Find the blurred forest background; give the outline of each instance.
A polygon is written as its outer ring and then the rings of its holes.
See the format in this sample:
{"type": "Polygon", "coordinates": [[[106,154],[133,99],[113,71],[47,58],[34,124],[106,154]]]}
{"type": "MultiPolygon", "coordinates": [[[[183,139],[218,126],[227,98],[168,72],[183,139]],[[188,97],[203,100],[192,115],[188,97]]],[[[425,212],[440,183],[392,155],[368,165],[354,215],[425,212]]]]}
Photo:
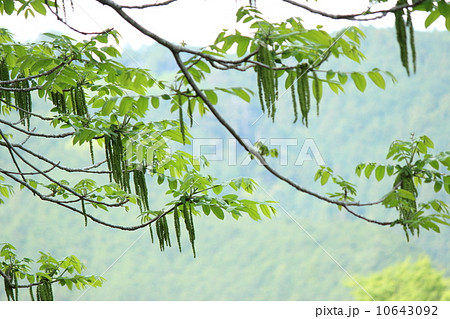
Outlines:
{"type": "MultiPolygon", "coordinates": [[[[17,247],[19,256],[37,259],[39,250],[46,250],[59,259],[73,253],[88,266],[87,274],[103,275],[107,280],[102,288],[88,290],[85,294],[55,286],[55,300],[105,300],[348,300],[368,298],[352,281],[346,272],[358,279],[377,298],[389,298],[375,291],[381,284],[371,285],[377,273],[388,267],[384,273],[405,286],[430,280],[418,275],[400,279],[392,269],[419,269],[415,273],[426,275],[432,273],[440,289],[438,295],[436,286],[427,287],[432,299],[450,298],[446,277],[450,277],[450,229],[442,227],[441,234],[424,232],[407,243],[401,226],[390,228],[369,224],[320,201],[298,192],[273,178],[254,162],[247,166],[229,165],[226,158],[222,161],[213,161],[208,169],[221,179],[245,176],[254,178],[261,186],[254,196],[258,198],[279,201],[277,217],[256,222],[246,217],[236,221],[227,215],[223,222],[212,216],[195,218],[197,258],[193,257],[187,241],[181,254],[175,246],[161,253],[157,244],[152,244],[147,230],[130,233],[107,229],[92,223],[85,229],[82,217],[44,203],[24,191],[16,190],[15,196],[0,207],[0,242],[9,242],[17,247]]],[[[369,83],[365,94],[356,90],[350,79],[344,93],[336,95],[325,86],[319,117],[311,116],[308,129],[300,123],[294,124],[289,92],[281,97],[275,123],[263,116],[255,96],[248,105],[237,99],[221,97],[218,107],[223,115],[245,137],[254,142],[261,138],[296,138],[299,145],[289,147],[288,166],[280,166],[280,159],[271,159],[279,170],[303,186],[322,193],[332,190],[312,181],[318,166],[314,161],[307,161],[301,166],[293,165],[306,138],[313,139],[327,165],[340,175],[359,186],[359,200],[377,200],[391,188],[393,180],[386,179],[381,183],[354,175],[355,166],[362,162],[384,162],[390,143],[397,139],[407,140],[411,133],[428,136],[434,141],[436,153],[448,149],[450,142],[450,92],[449,88],[450,78],[450,34],[446,32],[416,32],[418,63],[417,73],[408,78],[401,66],[394,29],[363,28],[368,38],[361,44],[367,60],[360,66],[349,60],[331,60],[322,66],[324,70],[345,71],[369,71],[375,67],[392,72],[398,79],[397,85],[389,81],[384,91],[369,83]]],[[[173,78],[176,67],[169,52],[153,46],[142,46],[137,52],[124,47],[123,60],[124,64],[148,68],[157,75],[167,80],[173,78]]],[[[50,145],[35,138],[33,148],[47,151],[49,159],[76,166],[89,166],[89,151],[77,146],[74,152],[70,141],[50,145]]],[[[256,91],[253,71],[245,72],[212,72],[204,86],[246,86],[256,91]]],[[[223,138],[226,151],[231,138],[212,116],[207,115],[196,120],[190,131],[195,138],[223,138]]],[[[396,219],[397,213],[378,206],[357,211],[368,217],[389,221],[396,219]]],[[[137,225],[137,210],[125,214],[97,213],[104,219],[137,225]]],[[[150,190],[150,197],[155,209],[160,209],[165,190],[155,184],[150,190]]],[[[162,117],[161,108],[148,114],[149,121],[162,117]]],[[[238,148],[237,155],[238,165],[247,155],[238,148]]],[[[434,192],[423,191],[421,199],[434,192]]],[[[2,289],[0,300],[7,300],[2,289]]],[[[47,104],[35,107],[51,109],[47,104]]]]}

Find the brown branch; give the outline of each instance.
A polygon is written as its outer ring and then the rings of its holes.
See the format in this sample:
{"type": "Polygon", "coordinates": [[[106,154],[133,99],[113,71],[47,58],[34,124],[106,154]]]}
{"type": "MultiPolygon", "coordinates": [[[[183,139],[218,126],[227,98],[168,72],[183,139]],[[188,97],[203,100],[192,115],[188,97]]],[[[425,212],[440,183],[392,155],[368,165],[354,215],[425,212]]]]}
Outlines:
{"type": "Polygon", "coordinates": [[[421,0],[414,2],[411,4],[406,3],[406,4],[395,6],[389,9],[384,10],[370,11],[370,8],[363,12],[353,14],[349,14],[337,15],[314,9],[309,6],[302,4],[292,0],[281,0],[288,3],[294,6],[299,7],[312,13],[320,15],[329,18],[337,20],[342,19],[347,20],[364,21],[368,21],[382,18],[388,14],[388,13],[392,13],[407,8],[412,8],[417,6],[426,1],[425,0],[421,0]],[[368,15],[373,17],[368,17],[360,18],[363,16],[368,16],[368,15]]]}
{"type": "Polygon", "coordinates": [[[347,207],[347,205],[343,205],[341,206],[351,214],[356,217],[364,220],[367,222],[377,224],[382,226],[386,226],[391,225],[395,222],[380,222],[375,220],[369,219],[365,217],[354,212],[347,207]]]}
{"type": "Polygon", "coordinates": [[[0,91],[4,91],[19,92],[29,92],[42,89],[44,87],[40,86],[35,86],[26,88],[2,87],[0,85],[0,91]]]}
{"type": "Polygon", "coordinates": [[[78,29],[74,27],[67,23],[66,19],[61,18],[58,13],[58,10],[54,11],[50,5],[49,6],[48,0],[45,0],[46,5],[50,12],[56,17],[58,21],[62,23],[66,26],[73,31],[83,35],[99,35],[103,34],[108,33],[113,30],[113,28],[109,28],[105,30],[97,32],[85,32],[78,29]]]}
{"type": "MultiPolygon", "coordinates": [[[[23,144],[11,144],[16,148],[18,148],[39,159],[40,160],[45,162],[61,170],[66,171],[72,173],[76,172],[83,173],[107,174],[111,173],[111,171],[91,171],[91,169],[96,168],[100,166],[105,163],[106,163],[106,160],[101,161],[93,165],[83,168],[71,168],[63,166],[58,163],[54,162],[43,156],[30,150],[22,145],[23,144]]],[[[1,146],[6,146],[5,143],[1,142],[0,143],[1,146]]]]}
{"type": "Polygon", "coordinates": [[[7,125],[16,130],[27,135],[32,136],[46,138],[50,138],[54,139],[65,138],[74,134],[73,132],[69,132],[60,134],[55,134],[51,135],[49,134],[35,133],[31,131],[26,130],[19,127],[13,123],[0,119],[0,123],[7,125]]]}
{"type": "Polygon", "coordinates": [[[5,142],[6,145],[10,154],[12,160],[14,164],[17,169],[19,174],[26,183],[26,180],[17,162],[13,151],[13,147],[10,143],[9,141],[3,133],[3,132],[0,128],[0,135],[5,142]]]}
{"type": "Polygon", "coordinates": [[[21,78],[18,78],[11,80],[0,81],[0,85],[8,84],[12,84],[20,82],[26,81],[44,76],[48,76],[62,67],[67,64],[69,64],[75,59],[73,58],[68,61],[64,61],[59,64],[53,68],[47,71],[40,73],[39,74],[21,78]]]}
{"type": "Polygon", "coordinates": [[[121,8],[126,9],[143,9],[152,7],[165,6],[177,1],[178,0],[168,0],[163,2],[157,3],[159,2],[152,4],[146,4],[138,6],[134,6],[120,5],[121,8]]]}

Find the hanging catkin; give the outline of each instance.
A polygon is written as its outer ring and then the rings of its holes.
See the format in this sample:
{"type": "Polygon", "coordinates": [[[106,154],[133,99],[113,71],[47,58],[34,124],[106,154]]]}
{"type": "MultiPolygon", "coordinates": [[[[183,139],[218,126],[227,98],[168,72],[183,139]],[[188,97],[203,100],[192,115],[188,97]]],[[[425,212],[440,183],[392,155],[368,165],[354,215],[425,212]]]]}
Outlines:
{"type": "MultiPolygon", "coordinates": [[[[407,74],[410,75],[408,59],[407,40],[406,27],[405,22],[403,16],[403,10],[398,10],[394,12],[395,18],[395,24],[396,30],[397,40],[400,50],[400,56],[402,64],[406,70],[407,74]]],[[[404,2],[406,1],[402,0],[397,2],[397,6],[406,3],[404,2]]]]}
{"type": "Polygon", "coordinates": [[[173,217],[174,215],[174,225],[177,241],[178,246],[179,248],[180,253],[181,251],[181,234],[180,223],[179,218],[180,218],[177,207],[175,207],[173,217]]]}
{"type": "Polygon", "coordinates": [[[183,115],[182,103],[181,99],[181,95],[178,95],[177,104],[178,104],[179,114],[179,122],[180,130],[182,137],[183,144],[185,144],[185,129],[183,115]]]}
{"type": "Polygon", "coordinates": [[[274,120],[275,116],[276,108],[276,102],[278,95],[278,81],[277,72],[273,68],[275,67],[275,63],[273,59],[272,53],[266,44],[260,44],[256,56],[257,61],[265,66],[258,65],[254,68],[257,73],[257,80],[259,99],[261,104],[261,108],[263,112],[267,112],[268,116],[274,120]]]}
{"type": "Polygon", "coordinates": [[[183,207],[183,213],[185,224],[186,229],[188,233],[194,257],[196,257],[195,244],[194,246],[195,236],[195,231],[193,221],[192,211],[190,207],[188,210],[188,207],[186,206],[190,204],[188,202],[184,202],[183,207]]]}
{"type": "Polygon", "coordinates": [[[297,92],[299,100],[300,108],[302,115],[302,121],[307,128],[308,125],[308,115],[310,108],[310,95],[309,82],[307,72],[307,67],[297,66],[296,70],[297,82],[297,92]]]}
{"type": "MultiPolygon", "coordinates": [[[[0,80],[3,81],[9,81],[10,79],[8,66],[7,65],[5,59],[1,59],[0,62],[0,80]]],[[[5,101],[7,105],[12,103],[11,102],[11,92],[9,91],[4,90],[0,90],[0,98],[4,100],[5,101]]],[[[9,89],[10,85],[8,84],[3,84],[2,86],[9,89]]]]}
{"type": "Polygon", "coordinates": [[[88,111],[86,102],[85,97],[84,91],[81,84],[78,84],[76,87],[72,88],[70,92],[71,92],[72,112],[77,115],[81,116],[85,116],[88,115],[88,111]]]}
{"type": "Polygon", "coordinates": [[[122,140],[121,133],[117,129],[116,125],[112,125],[110,128],[113,133],[111,134],[105,135],[105,152],[108,168],[110,171],[110,181],[113,181],[120,185],[123,190],[130,192],[130,176],[124,156],[122,140]]]}
{"type": "Polygon", "coordinates": [[[51,96],[53,104],[55,105],[59,113],[63,114],[67,114],[67,110],[68,111],[65,97],[64,93],[56,92],[51,92],[51,96]]]}
{"type": "Polygon", "coordinates": [[[133,179],[135,188],[135,192],[138,197],[138,203],[141,210],[142,211],[149,211],[148,192],[145,176],[145,168],[137,168],[133,170],[133,179]]]}
{"type": "Polygon", "coordinates": [[[411,54],[413,66],[413,72],[416,73],[416,52],[414,35],[414,31],[412,19],[410,10],[407,10],[407,23],[406,21],[409,31],[409,35],[411,54]]]}
{"type": "MultiPolygon", "coordinates": [[[[31,95],[30,91],[25,90],[30,87],[28,80],[23,80],[21,81],[15,82],[13,87],[17,89],[14,92],[15,105],[19,108],[19,116],[23,124],[29,129],[30,123],[30,113],[32,110],[32,104],[31,95]]],[[[24,76],[23,74],[19,74],[18,78],[23,78],[24,76]]]]}

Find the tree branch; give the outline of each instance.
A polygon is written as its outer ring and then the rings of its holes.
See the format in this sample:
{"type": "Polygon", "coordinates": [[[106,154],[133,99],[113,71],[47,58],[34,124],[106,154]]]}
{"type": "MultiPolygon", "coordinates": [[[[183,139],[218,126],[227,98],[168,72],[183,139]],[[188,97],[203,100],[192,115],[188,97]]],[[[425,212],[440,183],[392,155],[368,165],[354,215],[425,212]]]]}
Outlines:
{"type": "Polygon", "coordinates": [[[368,21],[382,18],[388,14],[388,13],[392,13],[407,8],[412,8],[417,6],[426,1],[425,0],[421,0],[414,2],[411,4],[406,3],[406,4],[395,6],[389,9],[384,10],[370,11],[370,8],[363,12],[352,14],[337,15],[314,9],[309,6],[300,3],[296,1],[290,0],[281,0],[288,3],[294,6],[299,7],[312,13],[320,15],[329,18],[337,20],[342,19],[346,20],[363,21],[368,21]],[[362,16],[367,16],[369,15],[373,17],[359,18],[362,16]]]}
{"type": "Polygon", "coordinates": [[[120,5],[121,8],[126,9],[143,9],[152,7],[165,6],[177,1],[178,0],[169,0],[162,2],[158,3],[158,2],[151,4],[146,4],[138,6],[120,5]]]}
{"type": "Polygon", "coordinates": [[[60,134],[52,134],[52,135],[40,133],[35,133],[31,131],[26,130],[19,127],[13,123],[0,119],[0,123],[7,125],[16,130],[27,135],[32,136],[46,138],[50,138],[54,139],[65,138],[74,134],[73,132],[69,132],[60,134]]]}
{"type": "Polygon", "coordinates": [[[8,84],[12,84],[16,83],[30,80],[44,76],[50,75],[51,74],[59,69],[65,65],[70,64],[74,59],[75,58],[71,58],[70,60],[62,62],[53,68],[47,71],[34,75],[22,78],[17,78],[12,80],[0,81],[0,85],[8,84]]]}

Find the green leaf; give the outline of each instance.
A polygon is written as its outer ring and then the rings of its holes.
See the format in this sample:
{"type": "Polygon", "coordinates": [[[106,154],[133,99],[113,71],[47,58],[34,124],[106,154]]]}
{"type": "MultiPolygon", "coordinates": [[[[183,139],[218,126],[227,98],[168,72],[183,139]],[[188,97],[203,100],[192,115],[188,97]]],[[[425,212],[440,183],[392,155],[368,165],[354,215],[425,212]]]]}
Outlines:
{"type": "Polygon", "coordinates": [[[260,208],[262,212],[266,217],[271,218],[271,215],[270,210],[267,205],[263,204],[260,204],[260,208]]]}
{"type": "Polygon", "coordinates": [[[390,165],[387,165],[386,168],[386,174],[387,172],[388,176],[392,176],[392,175],[394,171],[394,166],[390,165]]]}
{"type": "Polygon", "coordinates": [[[438,4],[438,9],[441,15],[447,18],[450,17],[450,4],[445,1],[439,1],[438,4]]]}
{"type": "Polygon", "coordinates": [[[232,91],[238,96],[245,101],[249,103],[251,99],[250,95],[242,88],[232,88],[232,91]]]}
{"type": "Polygon", "coordinates": [[[159,98],[154,96],[152,96],[151,99],[151,103],[153,107],[153,108],[157,109],[159,107],[160,103],[159,98]]]}
{"type": "Polygon", "coordinates": [[[239,37],[238,41],[237,50],[237,56],[240,57],[244,56],[246,54],[250,41],[250,39],[246,37],[239,37]]]}
{"type": "Polygon", "coordinates": [[[101,111],[102,115],[109,115],[112,111],[115,105],[115,101],[112,99],[108,99],[104,104],[101,111]]]}
{"type": "Polygon", "coordinates": [[[204,92],[210,102],[214,105],[218,103],[218,98],[216,93],[212,90],[204,90],[204,92]]]}
{"type": "Polygon", "coordinates": [[[431,12],[426,19],[424,24],[425,26],[425,28],[427,28],[440,16],[440,12],[437,10],[433,10],[435,11],[431,11],[431,12]]]}
{"type": "Polygon", "coordinates": [[[440,191],[442,187],[443,183],[442,185],[442,182],[436,181],[434,185],[434,190],[436,193],[440,191]]]}
{"type": "Polygon", "coordinates": [[[381,181],[383,178],[385,174],[385,167],[381,165],[380,165],[376,168],[375,172],[375,176],[377,180],[377,181],[381,181]]]}
{"type": "Polygon", "coordinates": [[[438,170],[439,168],[439,162],[436,160],[432,160],[434,161],[430,161],[429,164],[431,166],[435,169],[438,170]]]}
{"type": "Polygon", "coordinates": [[[397,191],[399,196],[406,199],[414,200],[416,199],[412,193],[406,190],[402,189],[398,189],[397,191]]]}
{"type": "Polygon", "coordinates": [[[340,82],[340,83],[344,85],[347,82],[348,76],[347,74],[339,72],[338,74],[338,78],[340,82]]]}
{"type": "Polygon", "coordinates": [[[119,112],[118,110],[120,116],[126,115],[129,111],[131,107],[134,100],[130,97],[123,97],[121,101],[119,107],[119,112]]]}
{"type": "Polygon", "coordinates": [[[363,92],[365,89],[367,84],[364,75],[358,72],[354,72],[351,74],[351,78],[353,79],[355,85],[359,91],[363,92]]]}
{"type": "Polygon", "coordinates": [[[209,215],[211,210],[209,205],[202,205],[202,209],[206,216],[207,216],[209,215]]]}
{"type": "Polygon", "coordinates": [[[432,149],[434,148],[434,144],[432,140],[427,136],[423,135],[425,136],[422,136],[422,139],[424,143],[428,148],[432,148],[432,149]]]}
{"type": "Polygon", "coordinates": [[[223,188],[223,186],[221,185],[217,185],[212,188],[214,189],[212,189],[215,194],[218,195],[222,192],[223,188]]]}
{"type": "Polygon", "coordinates": [[[224,219],[224,215],[223,211],[220,206],[215,205],[214,205],[210,206],[210,207],[212,211],[216,217],[222,220],[224,219]]]}
{"type": "Polygon", "coordinates": [[[332,175],[327,171],[323,171],[322,174],[321,181],[320,181],[322,186],[326,184],[329,179],[329,177],[332,175]]]}
{"type": "Polygon", "coordinates": [[[367,164],[362,163],[358,165],[357,164],[355,171],[355,172],[358,176],[359,178],[361,175],[362,171],[366,165],[367,164]]]}
{"type": "Polygon", "coordinates": [[[382,89],[385,89],[386,85],[385,81],[383,77],[380,73],[372,71],[368,73],[369,78],[379,87],[382,89]]]}
{"type": "Polygon", "coordinates": [[[4,9],[7,14],[10,15],[14,12],[14,0],[3,0],[4,9]]]}
{"type": "Polygon", "coordinates": [[[364,171],[365,177],[369,179],[372,172],[375,168],[375,165],[373,164],[368,164],[365,169],[364,171]]]}
{"type": "Polygon", "coordinates": [[[210,73],[211,72],[210,68],[204,61],[200,60],[199,59],[195,65],[197,67],[201,70],[207,73],[210,73]]]}
{"type": "Polygon", "coordinates": [[[44,5],[43,5],[41,1],[33,1],[32,0],[31,5],[35,11],[42,15],[45,15],[46,13],[46,9],[44,5]]]}

